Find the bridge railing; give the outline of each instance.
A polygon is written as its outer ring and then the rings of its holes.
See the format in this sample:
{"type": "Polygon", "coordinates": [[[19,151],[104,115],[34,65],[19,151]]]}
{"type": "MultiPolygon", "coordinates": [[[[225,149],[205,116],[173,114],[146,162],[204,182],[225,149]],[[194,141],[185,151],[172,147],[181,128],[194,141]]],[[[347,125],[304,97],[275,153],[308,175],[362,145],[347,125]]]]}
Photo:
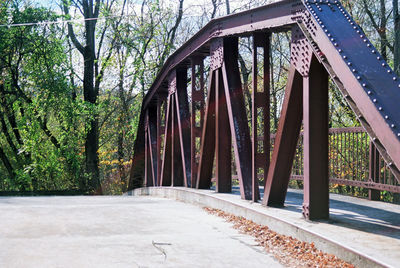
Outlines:
{"type": "MultiPolygon", "coordinates": [[[[371,141],[369,136],[362,127],[352,127],[348,128],[331,128],[329,131],[329,176],[331,184],[354,186],[368,189],[370,199],[375,200],[379,200],[379,191],[387,191],[395,193],[400,193],[400,185],[394,176],[389,167],[377,150],[371,141]]],[[[303,155],[303,136],[301,132],[297,147],[292,169],[291,180],[303,180],[303,166],[304,162],[303,155]]],[[[272,153],[275,136],[271,134],[271,153],[272,153]]]]}

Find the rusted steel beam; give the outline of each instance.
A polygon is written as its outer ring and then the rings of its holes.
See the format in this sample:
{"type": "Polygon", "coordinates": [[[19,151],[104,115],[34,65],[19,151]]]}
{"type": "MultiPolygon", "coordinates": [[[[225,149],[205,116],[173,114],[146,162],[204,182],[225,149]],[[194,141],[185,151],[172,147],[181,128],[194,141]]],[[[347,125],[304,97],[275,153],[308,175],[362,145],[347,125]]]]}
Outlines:
{"type": "Polygon", "coordinates": [[[201,143],[201,135],[203,127],[204,122],[204,108],[205,104],[204,95],[204,65],[203,58],[199,57],[193,57],[191,63],[191,75],[192,97],[191,108],[192,112],[191,117],[191,181],[191,187],[195,188],[198,170],[198,156],[196,143],[201,143]],[[196,73],[196,67],[198,67],[198,73],[196,73]]]}
{"type": "Polygon", "coordinates": [[[232,163],[231,148],[232,148],[231,135],[227,105],[221,69],[215,70],[216,101],[216,162],[215,170],[216,174],[216,191],[220,193],[227,193],[231,192],[232,188],[232,174],[231,167],[232,163]]]}
{"type": "MultiPolygon", "coordinates": [[[[373,143],[374,142],[370,142],[369,155],[369,182],[379,183],[380,174],[379,163],[380,160],[378,151],[373,143]]],[[[369,192],[369,199],[372,200],[376,201],[380,200],[380,191],[375,189],[369,189],[368,194],[369,192]]]]}
{"type": "Polygon", "coordinates": [[[157,90],[160,90],[162,84],[168,77],[168,73],[173,69],[182,63],[190,57],[203,54],[202,50],[207,49],[209,41],[214,38],[235,35],[246,35],[257,30],[267,29],[274,30],[289,30],[291,24],[295,23],[293,15],[295,11],[305,8],[301,0],[284,0],[257,8],[250,10],[215,19],[211,21],[198,32],[168,58],[152,86],[149,91],[144,100],[144,107],[147,107],[157,90]]]}
{"type": "Polygon", "coordinates": [[[312,220],[329,218],[329,182],[328,137],[328,115],[328,99],[328,74],[322,64],[319,63],[317,59],[313,57],[308,77],[303,77],[303,113],[304,143],[304,191],[303,212],[304,218],[312,220]]]}
{"type": "Polygon", "coordinates": [[[149,110],[146,110],[145,115],[145,163],[144,184],[147,188],[148,187],[154,186],[154,176],[152,163],[151,150],[151,139],[150,135],[149,118],[149,110]]]}
{"type": "Polygon", "coordinates": [[[293,65],[290,66],[288,80],[285,92],[284,101],[282,106],[282,110],[275,139],[274,148],[268,173],[267,180],[264,192],[263,204],[270,206],[283,206],[285,200],[295,152],[299,135],[302,120],[303,90],[302,77],[293,65]]]}
{"type": "Polygon", "coordinates": [[[178,143],[180,148],[182,162],[184,186],[191,187],[191,129],[189,105],[188,99],[187,88],[187,68],[183,68],[176,71],[177,86],[177,90],[175,94],[176,112],[177,110],[176,116],[178,136],[178,143]]]}
{"type": "Polygon", "coordinates": [[[166,99],[166,95],[159,94],[158,96],[157,105],[157,177],[156,186],[160,186],[161,177],[162,159],[161,151],[162,149],[162,136],[165,132],[165,125],[161,124],[165,124],[166,112],[166,104],[167,100],[166,99]],[[165,117],[163,123],[162,121],[162,114],[163,112],[165,117]],[[161,110],[164,108],[164,111],[161,110]],[[164,107],[163,103],[165,103],[164,107]]]}
{"type": "MultiPolygon", "coordinates": [[[[223,39],[223,60],[222,70],[224,86],[230,125],[232,135],[236,166],[239,182],[241,197],[247,200],[252,200],[252,182],[251,178],[252,174],[251,155],[252,155],[250,134],[246,112],[243,92],[238,64],[238,37],[227,37],[223,39]]],[[[258,183],[256,180],[256,187],[258,187],[258,183]]]]}
{"type": "Polygon", "coordinates": [[[157,184],[157,130],[157,107],[151,106],[148,109],[148,142],[150,158],[151,169],[152,181],[152,186],[156,186],[157,184]]]}
{"type": "Polygon", "coordinates": [[[314,50],[319,56],[336,84],[343,94],[346,100],[359,119],[362,125],[371,137],[378,151],[388,164],[395,177],[400,183],[400,114],[397,109],[400,98],[398,91],[400,86],[400,80],[367,38],[362,30],[342,6],[339,1],[334,5],[329,6],[324,4],[318,8],[316,3],[309,1],[304,16],[298,16],[298,22],[310,42],[315,43],[314,50]],[[352,39],[351,46],[346,42],[352,39]]]}
{"type": "Polygon", "coordinates": [[[215,116],[216,102],[215,75],[215,71],[211,71],[209,81],[207,104],[206,109],[204,126],[202,134],[201,143],[200,157],[198,170],[198,174],[196,188],[199,189],[209,189],[211,185],[212,171],[215,152],[215,116]]]}
{"type": "Polygon", "coordinates": [[[253,33],[253,45],[252,76],[253,82],[252,99],[252,199],[255,203],[260,199],[259,188],[257,187],[258,177],[258,169],[262,169],[263,173],[264,187],[266,182],[270,160],[270,78],[270,62],[269,58],[270,48],[270,34],[266,33],[253,33]],[[258,61],[257,48],[263,48],[263,69],[261,91],[258,82],[258,61]],[[262,129],[259,129],[259,120],[262,125],[262,129]],[[259,140],[257,136],[262,136],[263,138],[259,140]],[[260,142],[262,142],[262,146],[258,146],[260,142]],[[261,135],[257,133],[261,131],[261,135]],[[261,121],[259,118],[260,115],[261,121]]]}
{"type": "Polygon", "coordinates": [[[176,97],[177,92],[175,87],[175,92],[172,93],[171,98],[172,122],[172,142],[171,146],[172,150],[171,156],[172,162],[171,174],[172,186],[185,186],[185,177],[183,169],[183,162],[181,149],[181,145],[179,137],[178,114],[179,113],[177,108],[176,97]]]}
{"type": "Polygon", "coordinates": [[[167,109],[165,117],[166,117],[165,121],[164,144],[162,160],[162,165],[160,181],[160,186],[171,186],[172,182],[171,180],[172,174],[172,161],[171,157],[172,151],[172,116],[173,118],[172,109],[172,103],[173,97],[169,94],[167,101],[167,109]]]}

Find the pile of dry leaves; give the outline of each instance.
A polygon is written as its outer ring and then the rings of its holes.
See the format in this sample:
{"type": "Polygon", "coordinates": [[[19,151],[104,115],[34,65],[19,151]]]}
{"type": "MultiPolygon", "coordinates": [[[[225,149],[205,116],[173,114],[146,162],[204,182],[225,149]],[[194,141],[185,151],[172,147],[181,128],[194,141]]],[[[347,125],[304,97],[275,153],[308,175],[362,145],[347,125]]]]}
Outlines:
{"type": "Polygon", "coordinates": [[[331,254],[325,253],[317,249],[313,243],[302,242],[292,237],[279,234],[271,230],[267,226],[259,225],[252,221],[245,218],[233,215],[220,210],[206,207],[205,209],[208,213],[222,217],[229,222],[233,223],[233,227],[243,233],[253,236],[260,245],[265,247],[266,251],[270,253],[282,264],[289,267],[339,267],[354,268],[354,266],[342,260],[331,254]]]}

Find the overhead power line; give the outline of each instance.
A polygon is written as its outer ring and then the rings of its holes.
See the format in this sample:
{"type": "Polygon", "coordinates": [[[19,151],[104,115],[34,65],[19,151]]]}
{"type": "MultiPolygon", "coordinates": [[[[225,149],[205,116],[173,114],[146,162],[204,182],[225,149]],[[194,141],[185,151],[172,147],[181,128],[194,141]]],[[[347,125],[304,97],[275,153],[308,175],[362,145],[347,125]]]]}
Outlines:
{"type": "Polygon", "coordinates": [[[64,20],[51,21],[33,22],[26,23],[8,24],[1,24],[0,27],[19,27],[26,26],[45,25],[57,24],[66,23],[81,22],[85,21],[98,20],[104,20],[108,19],[125,17],[136,16],[133,14],[128,14],[126,15],[119,15],[103,17],[95,18],[78,19],[64,20]]]}

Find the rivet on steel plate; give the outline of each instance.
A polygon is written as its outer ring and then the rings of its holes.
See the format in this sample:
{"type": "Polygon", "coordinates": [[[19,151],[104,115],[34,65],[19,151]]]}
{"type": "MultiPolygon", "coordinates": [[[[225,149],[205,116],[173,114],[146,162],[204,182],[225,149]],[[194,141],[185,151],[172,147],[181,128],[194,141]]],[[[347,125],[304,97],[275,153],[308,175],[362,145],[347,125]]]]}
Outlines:
{"type": "Polygon", "coordinates": [[[393,128],[397,127],[393,124],[391,124],[391,127],[393,128]]]}
{"type": "Polygon", "coordinates": [[[397,79],[397,77],[393,77],[393,81],[396,81],[397,79]]]}
{"type": "Polygon", "coordinates": [[[377,52],[374,50],[372,50],[372,53],[375,54],[377,52]]]}
{"type": "Polygon", "coordinates": [[[376,103],[377,101],[377,99],[373,99],[373,102],[376,103]]]}
{"type": "Polygon", "coordinates": [[[387,116],[386,114],[385,119],[388,120],[389,118],[388,114],[387,116]]]}
{"type": "Polygon", "coordinates": [[[350,62],[347,63],[349,67],[350,66],[353,64],[350,62]]]}
{"type": "MultiPolygon", "coordinates": [[[[337,50],[339,51],[340,54],[342,51],[342,49],[337,50]]],[[[399,86],[400,86],[400,85],[399,84],[399,86]]]]}
{"type": "Polygon", "coordinates": [[[372,46],[368,43],[367,46],[368,47],[372,46]]]}
{"type": "Polygon", "coordinates": [[[379,55],[377,58],[377,60],[380,60],[381,59],[379,55]]]}
{"type": "Polygon", "coordinates": [[[379,107],[378,110],[381,111],[384,109],[381,107],[379,107]]]}
{"type": "Polygon", "coordinates": [[[334,46],[338,46],[338,43],[334,43],[334,46]]]}
{"type": "Polygon", "coordinates": [[[357,80],[360,80],[362,78],[359,76],[357,76],[357,80]]]}
{"type": "Polygon", "coordinates": [[[363,83],[362,86],[365,87],[367,86],[366,83],[363,83]]]}
{"type": "Polygon", "coordinates": [[[368,91],[367,94],[370,95],[373,93],[370,91],[368,91]]]}
{"type": "Polygon", "coordinates": [[[343,59],[347,59],[347,56],[345,55],[344,54],[343,59]]]}
{"type": "Polygon", "coordinates": [[[352,69],[352,72],[355,73],[357,72],[356,69],[352,69]]]}
{"type": "Polygon", "coordinates": [[[385,67],[385,63],[382,63],[382,67],[385,67]]]}
{"type": "Polygon", "coordinates": [[[386,71],[390,74],[391,72],[390,68],[389,70],[386,71]]]}

